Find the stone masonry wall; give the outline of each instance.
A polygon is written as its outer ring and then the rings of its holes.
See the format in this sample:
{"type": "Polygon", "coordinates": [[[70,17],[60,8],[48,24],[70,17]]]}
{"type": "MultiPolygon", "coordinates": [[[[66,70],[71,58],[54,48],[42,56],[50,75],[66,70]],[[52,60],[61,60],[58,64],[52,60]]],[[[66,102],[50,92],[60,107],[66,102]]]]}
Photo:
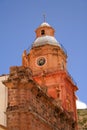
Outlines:
{"type": "Polygon", "coordinates": [[[52,98],[50,97],[46,94],[46,90],[41,89],[39,85],[33,80],[31,74],[32,76],[30,69],[23,67],[15,67],[11,68],[11,70],[10,75],[8,79],[9,80],[4,81],[4,83],[8,88],[8,99],[7,118],[7,129],[10,130],[76,130],[76,124],[74,120],[73,121],[72,113],[68,113],[68,112],[64,110],[60,104],[60,101],[56,101],[52,98]]]}

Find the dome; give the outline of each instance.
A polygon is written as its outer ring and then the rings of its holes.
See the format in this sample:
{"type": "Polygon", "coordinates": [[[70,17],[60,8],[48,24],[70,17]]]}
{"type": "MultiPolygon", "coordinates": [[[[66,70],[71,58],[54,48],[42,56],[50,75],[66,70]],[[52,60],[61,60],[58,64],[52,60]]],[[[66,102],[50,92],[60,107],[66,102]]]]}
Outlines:
{"type": "Polygon", "coordinates": [[[43,22],[40,26],[41,27],[45,26],[49,26],[50,28],[50,26],[47,22],[43,22]]]}
{"type": "Polygon", "coordinates": [[[36,39],[33,44],[33,46],[38,46],[46,44],[57,45],[55,46],[60,46],[59,43],[55,38],[56,37],[48,36],[44,36],[40,37],[36,38],[36,39]]]}

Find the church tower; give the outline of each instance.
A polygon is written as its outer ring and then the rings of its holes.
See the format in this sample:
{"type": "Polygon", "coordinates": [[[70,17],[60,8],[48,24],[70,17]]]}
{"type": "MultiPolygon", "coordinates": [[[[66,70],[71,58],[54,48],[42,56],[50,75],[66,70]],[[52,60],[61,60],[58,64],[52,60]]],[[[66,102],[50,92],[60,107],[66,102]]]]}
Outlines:
{"type": "Polygon", "coordinates": [[[76,107],[76,100],[75,91],[78,90],[78,89],[72,78],[68,72],[67,67],[67,55],[63,48],[60,44],[56,39],[54,33],[55,35],[55,31],[47,22],[43,22],[35,31],[36,35],[36,39],[34,41],[32,45],[32,47],[28,53],[25,51],[24,51],[22,59],[22,65],[31,69],[33,74],[33,79],[46,91],[47,95],[51,97],[60,103],[64,109],[65,110],[69,112],[73,113],[73,117],[76,121],[77,120],[76,107]]]}
{"type": "Polygon", "coordinates": [[[36,29],[36,39],[35,39],[29,52],[25,51],[23,52],[22,59],[22,66],[14,66],[10,67],[10,73],[7,79],[8,80],[3,81],[3,82],[7,88],[8,92],[8,103],[6,111],[7,121],[7,130],[78,130],[77,125],[76,99],[75,92],[78,89],[72,78],[69,74],[67,68],[67,55],[64,50],[60,44],[56,39],[54,35],[55,31],[48,23],[44,22],[36,29]]]}

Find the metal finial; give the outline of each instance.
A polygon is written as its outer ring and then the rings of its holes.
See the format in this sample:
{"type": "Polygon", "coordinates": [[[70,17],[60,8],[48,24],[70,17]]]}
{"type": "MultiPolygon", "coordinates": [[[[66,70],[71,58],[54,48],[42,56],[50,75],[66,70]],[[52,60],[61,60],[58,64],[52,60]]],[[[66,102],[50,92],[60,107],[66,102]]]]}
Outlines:
{"type": "Polygon", "coordinates": [[[44,22],[46,22],[46,16],[47,15],[43,14],[44,22]]]}

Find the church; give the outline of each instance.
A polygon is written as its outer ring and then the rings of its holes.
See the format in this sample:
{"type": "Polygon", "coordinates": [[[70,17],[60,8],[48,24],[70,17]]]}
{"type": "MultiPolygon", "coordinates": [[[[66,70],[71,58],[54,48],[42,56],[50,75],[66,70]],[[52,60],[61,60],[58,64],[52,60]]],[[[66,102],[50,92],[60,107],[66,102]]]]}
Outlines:
{"type": "Polygon", "coordinates": [[[29,51],[25,50],[24,51],[22,57],[22,65],[20,66],[11,66],[10,68],[10,72],[6,79],[2,81],[2,82],[4,86],[7,98],[5,96],[7,103],[5,107],[6,107],[5,117],[5,129],[4,127],[1,129],[6,130],[78,130],[77,121],[76,99],[76,97],[75,93],[78,89],[77,85],[76,84],[73,80],[67,69],[67,54],[63,47],[61,45],[56,39],[55,36],[55,32],[54,28],[44,21],[40,26],[36,28],[35,33],[36,33],[36,37],[29,51]]]}

